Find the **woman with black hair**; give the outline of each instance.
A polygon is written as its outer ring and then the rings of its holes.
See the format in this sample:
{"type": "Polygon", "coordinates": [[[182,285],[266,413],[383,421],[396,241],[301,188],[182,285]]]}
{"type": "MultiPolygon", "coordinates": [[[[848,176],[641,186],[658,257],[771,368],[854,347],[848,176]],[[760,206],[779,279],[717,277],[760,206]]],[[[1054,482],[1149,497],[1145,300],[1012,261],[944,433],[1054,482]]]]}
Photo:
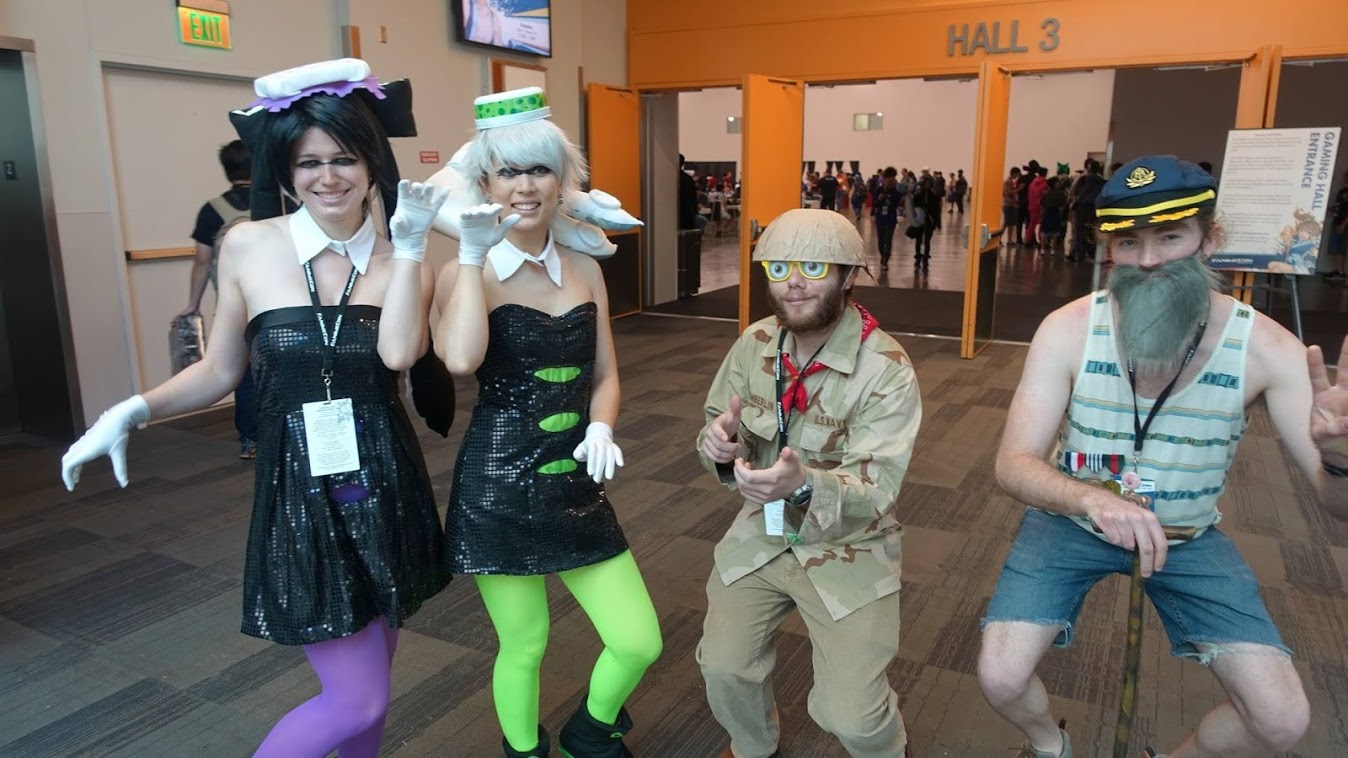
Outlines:
{"type": "Polygon", "coordinates": [[[344,758],[378,755],[389,698],[389,674],[400,625],[450,580],[440,563],[443,538],[421,450],[397,392],[398,372],[410,367],[427,349],[433,275],[422,263],[431,222],[445,198],[430,186],[400,182],[388,240],[377,234],[370,212],[369,194],[388,179],[386,134],[356,88],[383,95],[364,62],[346,59],[273,74],[256,83],[267,112],[254,148],[260,175],[272,176],[301,205],[296,214],[236,225],[225,237],[220,258],[218,308],[205,357],[160,386],[115,405],[68,451],[63,461],[65,483],[73,490],[83,464],[108,454],[120,485],[127,486],[125,452],[129,430],[155,419],[209,407],[233,389],[250,360],[257,390],[259,440],[254,505],[244,573],[244,633],[286,645],[302,645],[322,685],[322,693],[285,715],[258,749],[257,756],[325,756],[335,749],[344,758]],[[276,89],[295,94],[268,97],[276,89]]]}

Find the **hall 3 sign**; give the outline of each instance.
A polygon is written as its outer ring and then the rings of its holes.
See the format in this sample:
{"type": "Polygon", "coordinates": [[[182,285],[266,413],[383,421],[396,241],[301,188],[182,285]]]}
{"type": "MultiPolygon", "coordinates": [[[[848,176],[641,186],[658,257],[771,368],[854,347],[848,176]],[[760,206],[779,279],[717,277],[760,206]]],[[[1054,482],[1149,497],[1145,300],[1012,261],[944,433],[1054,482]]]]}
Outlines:
{"type": "MultiPolygon", "coordinates": [[[[1013,19],[1004,26],[1002,21],[969,23],[948,26],[947,57],[976,55],[980,50],[989,55],[1024,53],[1030,52],[1031,48],[1020,43],[1021,22],[1013,19]],[[1004,41],[1003,32],[1007,35],[1004,41]]],[[[1057,49],[1060,43],[1060,21],[1056,18],[1046,18],[1039,25],[1041,35],[1036,44],[1041,52],[1051,52],[1057,49]]]]}

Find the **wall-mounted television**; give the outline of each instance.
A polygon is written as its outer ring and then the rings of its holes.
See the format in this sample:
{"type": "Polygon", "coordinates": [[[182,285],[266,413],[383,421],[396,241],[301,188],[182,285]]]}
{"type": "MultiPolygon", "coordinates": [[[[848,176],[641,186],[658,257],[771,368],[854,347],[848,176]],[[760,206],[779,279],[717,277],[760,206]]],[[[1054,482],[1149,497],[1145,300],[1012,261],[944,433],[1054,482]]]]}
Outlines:
{"type": "Polygon", "coordinates": [[[449,0],[454,10],[456,37],[462,43],[546,57],[551,57],[550,0],[449,0]]]}

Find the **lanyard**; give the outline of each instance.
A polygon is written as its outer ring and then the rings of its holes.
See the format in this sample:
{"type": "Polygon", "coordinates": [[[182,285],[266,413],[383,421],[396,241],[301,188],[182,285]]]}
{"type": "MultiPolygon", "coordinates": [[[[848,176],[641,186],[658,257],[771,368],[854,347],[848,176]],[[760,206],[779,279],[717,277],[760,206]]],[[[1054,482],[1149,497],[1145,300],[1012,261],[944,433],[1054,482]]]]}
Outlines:
{"type": "MultiPolygon", "coordinates": [[[[779,336],[774,366],[775,390],[778,431],[778,454],[786,447],[790,420],[792,413],[792,409],[786,407],[783,398],[783,345],[788,330],[782,329],[779,336]]],[[[805,381],[805,373],[815,360],[825,346],[821,345],[806,363],[797,368],[797,375],[793,378],[792,383],[805,381]]]]}
{"type": "Polygon", "coordinates": [[[1176,374],[1157,397],[1144,422],[1140,418],[1137,400],[1135,363],[1131,357],[1127,362],[1128,376],[1133,395],[1135,436],[1133,447],[1133,469],[1137,471],[1137,459],[1141,452],[1147,432],[1157,413],[1172,392],[1180,376],[1195,355],[1206,330],[1207,321],[1199,322],[1195,336],[1176,374]]]}
{"type": "Polygon", "coordinates": [[[339,304],[330,337],[322,312],[322,308],[310,260],[304,263],[306,280],[314,312],[321,332],[323,344],[322,368],[321,372],[329,400],[331,402],[331,381],[335,359],[336,347],[346,308],[358,275],[358,270],[353,266],[346,286],[339,304]]]}

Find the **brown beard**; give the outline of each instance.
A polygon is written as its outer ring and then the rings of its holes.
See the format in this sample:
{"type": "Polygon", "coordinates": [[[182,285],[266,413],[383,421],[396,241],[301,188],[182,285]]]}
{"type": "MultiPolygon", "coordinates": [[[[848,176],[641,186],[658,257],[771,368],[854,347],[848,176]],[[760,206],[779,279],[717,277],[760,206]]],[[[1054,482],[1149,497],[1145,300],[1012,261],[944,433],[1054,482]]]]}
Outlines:
{"type": "Polygon", "coordinates": [[[775,314],[782,326],[792,333],[805,334],[826,330],[834,326],[841,316],[846,302],[846,295],[840,281],[837,286],[829,290],[816,301],[812,312],[803,316],[792,317],[788,313],[783,302],[769,289],[768,296],[775,314]]]}
{"type": "Polygon", "coordinates": [[[1220,289],[1222,280],[1196,254],[1169,262],[1149,272],[1134,266],[1113,266],[1106,285],[1118,304],[1118,330],[1124,360],[1132,359],[1142,375],[1171,375],[1179,368],[1199,321],[1206,320],[1209,309],[1209,292],[1220,289]]]}

